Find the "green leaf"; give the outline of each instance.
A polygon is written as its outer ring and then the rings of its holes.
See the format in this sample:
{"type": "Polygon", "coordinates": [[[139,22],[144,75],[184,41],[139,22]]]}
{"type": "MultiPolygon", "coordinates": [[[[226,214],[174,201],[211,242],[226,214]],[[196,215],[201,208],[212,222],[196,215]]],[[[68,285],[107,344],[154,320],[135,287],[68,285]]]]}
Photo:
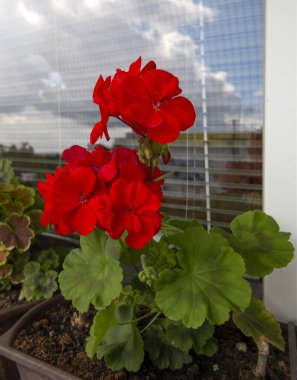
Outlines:
{"type": "Polygon", "coordinates": [[[34,189],[23,185],[18,185],[14,190],[9,193],[10,197],[10,198],[9,202],[5,203],[2,207],[6,215],[10,216],[12,213],[22,214],[23,211],[34,203],[34,199],[35,193],[34,189]]]}
{"type": "Polygon", "coordinates": [[[57,282],[56,280],[58,275],[57,272],[51,270],[44,272],[42,271],[39,263],[33,261],[26,264],[24,270],[24,280],[22,289],[24,296],[28,301],[37,300],[43,298],[48,299],[52,297],[54,293],[58,288],[57,282]]]}
{"type": "Polygon", "coordinates": [[[9,255],[9,251],[5,249],[6,248],[0,246],[0,266],[1,266],[5,264],[6,264],[7,258],[9,255]]]}
{"type": "Polygon", "coordinates": [[[243,279],[245,269],[244,260],[227,245],[225,239],[216,234],[210,235],[203,229],[199,227],[191,227],[186,230],[184,234],[177,234],[174,238],[175,243],[180,249],[178,256],[178,261],[181,268],[161,272],[156,283],[156,303],[168,318],[175,321],[182,321],[186,327],[197,328],[203,324],[206,318],[212,324],[221,324],[228,320],[230,310],[242,311],[250,304],[251,289],[247,281],[243,279]]]}
{"type": "Polygon", "coordinates": [[[243,257],[246,263],[247,273],[254,276],[263,276],[272,272],[274,268],[281,268],[286,266],[293,258],[294,249],[293,244],[289,242],[290,234],[279,231],[279,227],[275,220],[270,216],[261,211],[257,210],[247,212],[235,218],[231,224],[231,229],[234,235],[238,240],[239,244],[238,251],[243,257]]]}
{"type": "Polygon", "coordinates": [[[132,324],[126,324],[124,325],[117,325],[108,330],[103,339],[101,344],[97,350],[97,355],[100,360],[104,355],[106,366],[114,371],[120,370],[125,368],[129,371],[135,372],[139,370],[144,357],[143,342],[141,335],[137,327],[132,324]]]}
{"type": "Polygon", "coordinates": [[[115,313],[115,307],[113,303],[112,305],[105,309],[96,313],[90,331],[90,335],[87,339],[86,350],[87,355],[91,358],[95,355],[96,351],[102,340],[105,335],[110,328],[117,324],[117,319],[115,313]]]}
{"type": "Polygon", "coordinates": [[[66,299],[72,301],[74,307],[81,312],[86,312],[91,304],[99,308],[103,308],[109,305],[121,292],[122,287],[121,282],[123,278],[123,274],[118,259],[119,254],[118,247],[115,241],[109,238],[105,232],[95,229],[90,235],[81,237],[81,249],[75,249],[70,252],[66,258],[63,265],[64,270],[60,274],[59,279],[61,292],[66,299]]]}
{"type": "Polygon", "coordinates": [[[259,210],[249,211],[235,218],[231,224],[232,235],[218,228],[213,229],[214,232],[219,233],[227,239],[234,250],[240,254],[244,258],[246,265],[246,273],[252,276],[263,276],[272,272],[274,268],[281,268],[286,266],[292,260],[294,251],[293,245],[289,242],[290,234],[279,231],[279,227],[275,220],[270,216],[259,210]]]}
{"type": "Polygon", "coordinates": [[[204,346],[200,347],[197,348],[197,352],[195,349],[196,354],[199,355],[204,355],[208,357],[211,357],[217,352],[218,348],[218,343],[216,338],[212,338],[207,341],[204,346]]]}
{"type": "Polygon", "coordinates": [[[7,278],[11,275],[12,271],[12,266],[10,264],[6,264],[1,266],[0,267],[0,278],[1,280],[7,278]]]}
{"type": "Polygon", "coordinates": [[[195,220],[190,220],[170,219],[165,220],[167,221],[163,221],[161,229],[162,234],[167,236],[171,236],[177,234],[175,233],[180,233],[185,231],[187,228],[192,227],[199,227],[203,228],[201,224],[195,220]]]}
{"type": "Polygon", "coordinates": [[[198,352],[202,347],[206,346],[207,342],[213,338],[214,330],[214,326],[209,324],[207,321],[200,327],[197,329],[186,328],[184,325],[179,322],[175,322],[169,321],[166,328],[167,336],[171,344],[183,351],[186,351],[193,347],[194,351],[198,354],[198,352]]]}
{"type": "Polygon", "coordinates": [[[27,212],[27,214],[30,219],[30,227],[36,235],[46,231],[48,230],[48,226],[41,226],[41,222],[40,224],[42,212],[41,210],[34,209],[27,212]]]}
{"type": "Polygon", "coordinates": [[[54,249],[47,249],[49,250],[44,250],[39,253],[37,257],[37,260],[41,267],[43,271],[54,270],[58,269],[58,268],[60,264],[60,260],[59,256],[55,251],[54,249]]]}
{"type": "Polygon", "coordinates": [[[276,321],[271,313],[267,311],[263,303],[259,299],[252,298],[250,305],[242,314],[237,312],[233,313],[233,321],[242,332],[247,336],[252,336],[256,343],[260,342],[259,341],[261,336],[265,336],[268,340],[268,342],[284,352],[284,347],[285,343],[283,338],[281,332],[280,324],[276,321]]]}
{"type": "Polygon", "coordinates": [[[13,214],[7,219],[5,223],[0,224],[0,243],[4,244],[5,247],[9,250],[16,248],[21,252],[26,251],[30,246],[31,240],[34,235],[33,231],[29,227],[30,221],[29,217],[24,215],[20,216],[16,214],[13,214]]]}
{"type": "Polygon", "coordinates": [[[147,351],[151,360],[161,369],[169,368],[172,370],[180,369],[183,365],[191,362],[192,358],[187,351],[183,351],[173,345],[168,338],[166,334],[160,325],[153,325],[146,330],[144,343],[145,347],[145,351],[147,351]]]}
{"type": "Polygon", "coordinates": [[[9,194],[5,193],[1,191],[1,186],[0,188],[0,206],[2,206],[7,203],[8,203],[10,199],[9,194]]]}
{"type": "Polygon", "coordinates": [[[1,159],[0,162],[0,182],[4,184],[11,184],[13,179],[14,179],[14,171],[12,167],[12,163],[10,160],[6,159],[1,159]]]}
{"type": "Polygon", "coordinates": [[[23,273],[25,265],[26,265],[30,258],[30,255],[28,251],[20,255],[17,251],[12,251],[10,255],[14,264],[13,265],[13,270],[10,279],[13,284],[18,284],[22,282],[23,282],[24,278],[24,273],[23,273]]]}

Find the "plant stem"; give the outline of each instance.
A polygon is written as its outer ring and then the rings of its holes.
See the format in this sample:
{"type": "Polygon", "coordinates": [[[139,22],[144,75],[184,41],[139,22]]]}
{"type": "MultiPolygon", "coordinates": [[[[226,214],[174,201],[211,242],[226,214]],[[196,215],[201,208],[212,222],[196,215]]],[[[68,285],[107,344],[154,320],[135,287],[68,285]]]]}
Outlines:
{"type": "Polygon", "coordinates": [[[129,253],[125,244],[122,239],[121,237],[119,240],[119,241],[126,257],[128,262],[129,262],[131,266],[133,266],[137,274],[139,273],[139,271],[137,267],[134,262],[132,262],[130,257],[129,254],[129,253]]]}
{"type": "Polygon", "coordinates": [[[140,317],[127,322],[119,323],[119,325],[124,325],[137,322],[141,320],[145,319],[152,315],[156,313],[157,312],[152,311],[140,317]]]}
{"type": "Polygon", "coordinates": [[[158,312],[152,319],[140,332],[141,333],[142,333],[152,325],[160,315],[162,313],[158,312]]]}
{"type": "Polygon", "coordinates": [[[157,182],[161,180],[166,178],[167,177],[168,177],[174,173],[172,170],[171,172],[169,172],[157,178],[153,179],[153,182],[157,182]]]}
{"type": "Polygon", "coordinates": [[[254,373],[255,377],[264,379],[266,376],[266,368],[267,360],[269,353],[269,345],[267,337],[261,336],[259,342],[257,343],[258,351],[258,360],[257,365],[254,371],[254,373]]]}

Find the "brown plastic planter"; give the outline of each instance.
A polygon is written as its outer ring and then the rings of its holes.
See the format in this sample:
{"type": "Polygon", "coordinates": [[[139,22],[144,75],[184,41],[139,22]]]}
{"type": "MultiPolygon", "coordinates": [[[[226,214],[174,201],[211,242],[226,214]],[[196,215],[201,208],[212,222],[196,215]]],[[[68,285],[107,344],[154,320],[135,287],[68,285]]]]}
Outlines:
{"type": "Polygon", "coordinates": [[[61,302],[63,300],[61,296],[56,296],[50,300],[42,302],[24,315],[13,327],[0,337],[0,354],[16,364],[19,374],[21,380],[80,380],[79,378],[51,365],[17,350],[12,347],[14,341],[21,329],[26,325],[30,324],[31,321],[43,311],[49,309],[56,304],[61,302]]]}
{"type": "MultiPolygon", "coordinates": [[[[4,356],[8,359],[16,363],[17,368],[18,368],[21,380],[83,380],[60,369],[24,353],[13,348],[13,343],[22,328],[29,324],[42,312],[51,308],[56,304],[63,302],[62,296],[57,296],[49,301],[44,301],[25,314],[15,325],[2,336],[0,338],[0,355],[4,356]]],[[[297,380],[297,354],[295,328],[295,325],[289,323],[288,328],[288,343],[290,360],[291,380],[297,380]]]]}
{"type": "MultiPolygon", "coordinates": [[[[0,310],[0,335],[4,334],[9,328],[15,324],[20,317],[38,303],[36,302],[29,302],[6,309],[0,310]]],[[[11,380],[15,380],[19,379],[19,375],[15,363],[8,359],[4,357],[0,356],[0,379],[11,380]]]]}

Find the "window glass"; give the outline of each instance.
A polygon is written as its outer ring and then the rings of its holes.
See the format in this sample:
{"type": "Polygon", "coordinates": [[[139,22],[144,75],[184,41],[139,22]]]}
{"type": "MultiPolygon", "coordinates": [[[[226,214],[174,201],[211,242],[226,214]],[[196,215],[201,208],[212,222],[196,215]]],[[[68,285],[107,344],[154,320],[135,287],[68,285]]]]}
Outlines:
{"type": "MultiPolygon", "coordinates": [[[[179,77],[183,93],[195,104],[197,119],[195,126],[182,135],[171,148],[173,158],[169,165],[161,167],[165,171],[174,171],[164,187],[164,212],[186,218],[196,218],[209,225],[225,225],[241,211],[253,208],[261,208],[262,189],[262,121],[263,49],[263,0],[152,0],[148,1],[128,0],[24,0],[20,1],[0,0],[1,7],[0,20],[1,42],[0,73],[0,154],[13,160],[17,174],[22,182],[34,185],[58,164],[62,150],[74,144],[88,146],[91,128],[99,118],[98,107],[92,103],[92,91],[98,77],[113,74],[116,68],[128,69],[130,63],[141,55],[144,62],[154,59],[159,67],[170,71],[179,77]]],[[[135,140],[130,130],[115,120],[110,120],[111,141],[102,143],[110,148],[121,145],[135,145],[135,140]]]]}

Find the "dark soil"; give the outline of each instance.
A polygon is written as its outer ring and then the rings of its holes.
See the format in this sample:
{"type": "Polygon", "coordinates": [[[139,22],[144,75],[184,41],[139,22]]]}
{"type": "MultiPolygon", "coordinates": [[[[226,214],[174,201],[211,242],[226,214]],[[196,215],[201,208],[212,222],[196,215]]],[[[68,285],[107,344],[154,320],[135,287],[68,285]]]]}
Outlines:
{"type": "MultiPolygon", "coordinates": [[[[124,370],[114,373],[105,367],[104,362],[96,359],[89,360],[84,351],[85,340],[88,335],[89,325],[81,329],[71,327],[70,321],[74,311],[68,303],[67,305],[59,305],[49,311],[43,313],[38,321],[33,322],[32,326],[22,330],[14,344],[16,348],[86,380],[149,380],[153,379],[168,380],[245,380],[254,379],[253,372],[257,359],[257,352],[254,342],[250,339],[245,337],[233,324],[229,323],[216,329],[216,336],[219,342],[219,351],[213,358],[193,355],[193,362],[176,371],[160,370],[155,367],[147,357],[138,373],[129,373],[124,370]],[[236,349],[236,344],[243,341],[247,346],[247,352],[241,352],[236,349]]],[[[283,380],[290,379],[288,352],[282,353],[272,346],[268,362],[268,380],[283,380]]],[[[94,312],[88,312],[86,322],[91,323],[94,312]]],[[[288,335],[285,327],[283,332],[285,339],[288,335]]]]}
{"type": "Polygon", "coordinates": [[[3,309],[7,309],[13,306],[15,306],[26,303],[28,302],[24,300],[19,301],[19,299],[20,289],[13,289],[13,290],[2,292],[0,294],[0,310],[3,309]]]}

